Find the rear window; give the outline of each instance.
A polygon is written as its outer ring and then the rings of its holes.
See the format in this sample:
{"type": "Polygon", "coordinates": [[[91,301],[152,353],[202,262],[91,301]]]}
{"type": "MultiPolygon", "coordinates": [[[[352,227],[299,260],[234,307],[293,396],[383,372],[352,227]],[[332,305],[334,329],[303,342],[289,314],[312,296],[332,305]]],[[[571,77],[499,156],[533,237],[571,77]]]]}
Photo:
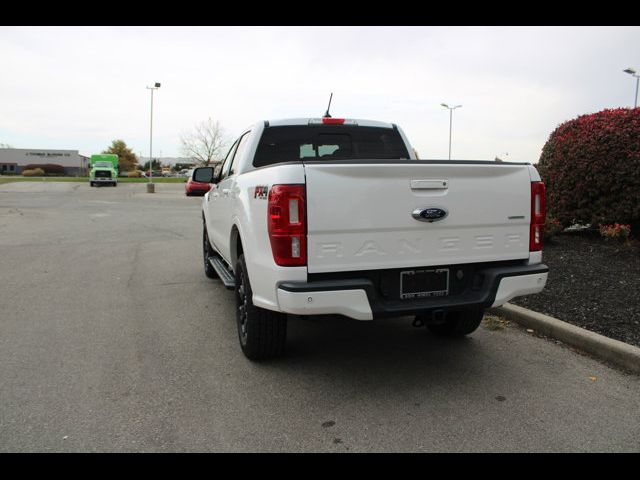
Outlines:
{"type": "Polygon", "coordinates": [[[257,149],[253,164],[256,168],[277,163],[305,160],[381,159],[409,159],[409,155],[400,135],[396,129],[376,127],[342,126],[283,126],[269,127],[265,129],[257,149]]]}

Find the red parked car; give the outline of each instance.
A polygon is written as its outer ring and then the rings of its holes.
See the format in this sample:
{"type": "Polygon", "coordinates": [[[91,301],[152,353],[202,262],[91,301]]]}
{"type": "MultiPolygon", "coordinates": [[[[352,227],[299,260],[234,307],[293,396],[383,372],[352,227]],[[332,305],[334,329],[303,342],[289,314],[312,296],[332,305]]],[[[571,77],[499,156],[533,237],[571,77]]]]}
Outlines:
{"type": "Polygon", "coordinates": [[[210,189],[212,185],[209,183],[197,182],[193,180],[191,174],[185,184],[185,190],[186,196],[193,196],[191,195],[201,196],[205,195],[210,189]]]}

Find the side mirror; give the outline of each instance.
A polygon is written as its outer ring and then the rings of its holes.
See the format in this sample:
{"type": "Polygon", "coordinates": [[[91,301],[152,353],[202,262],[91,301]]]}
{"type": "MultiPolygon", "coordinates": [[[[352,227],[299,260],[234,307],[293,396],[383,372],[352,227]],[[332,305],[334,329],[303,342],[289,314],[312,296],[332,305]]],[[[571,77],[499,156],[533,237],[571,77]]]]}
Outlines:
{"type": "Polygon", "coordinates": [[[196,182],[209,183],[213,183],[214,179],[214,171],[213,167],[202,167],[200,168],[196,168],[193,172],[192,176],[192,180],[196,182]]]}
{"type": "Polygon", "coordinates": [[[221,177],[222,171],[222,164],[220,163],[214,167],[213,178],[213,183],[218,183],[221,177]]]}

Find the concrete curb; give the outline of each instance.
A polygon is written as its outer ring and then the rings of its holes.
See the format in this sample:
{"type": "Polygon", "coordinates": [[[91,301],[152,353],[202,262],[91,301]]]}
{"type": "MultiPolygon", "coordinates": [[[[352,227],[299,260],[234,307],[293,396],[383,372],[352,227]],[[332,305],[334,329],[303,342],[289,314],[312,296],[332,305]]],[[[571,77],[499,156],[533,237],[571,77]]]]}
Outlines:
{"type": "Polygon", "coordinates": [[[580,349],[600,359],[638,374],[640,374],[640,348],[615,340],[570,324],[549,316],[515,305],[507,303],[501,307],[490,309],[495,313],[526,327],[580,349]]]}

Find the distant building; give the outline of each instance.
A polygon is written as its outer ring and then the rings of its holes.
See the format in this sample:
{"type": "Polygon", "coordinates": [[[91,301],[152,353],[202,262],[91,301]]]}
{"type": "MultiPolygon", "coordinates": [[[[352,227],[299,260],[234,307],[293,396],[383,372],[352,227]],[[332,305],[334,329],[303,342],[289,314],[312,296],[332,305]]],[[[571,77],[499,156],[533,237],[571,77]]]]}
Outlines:
{"type": "Polygon", "coordinates": [[[11,173],[20,174],[28,164],[54,164],[64,167],[66,175],[73,175],[86,173],[89,165],[89,158],[79,154],[79,150],[28,149],[2,148],[0,151],[0,174],[11,173]]]}

